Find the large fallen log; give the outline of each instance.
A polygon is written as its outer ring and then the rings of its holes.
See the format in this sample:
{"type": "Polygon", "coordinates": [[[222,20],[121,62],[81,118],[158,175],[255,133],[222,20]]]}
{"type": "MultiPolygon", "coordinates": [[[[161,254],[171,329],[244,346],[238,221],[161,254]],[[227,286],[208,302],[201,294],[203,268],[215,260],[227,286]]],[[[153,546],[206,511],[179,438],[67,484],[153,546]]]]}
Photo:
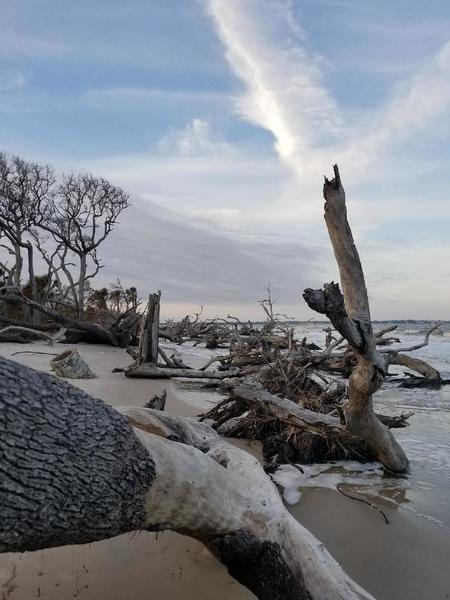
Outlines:
{"type": "Polygon", "coordinates": [[[38,324],[27,321],[21,321],[16,319],[12,319],[4,315],[0,314],[0,323],[7,325],[20,326],[39,331],[49,332],[59,330],[60,325],[54,323],[42,324],[38,324]]]}
{"type": "Polygon", "coordinates": [[[440,372],[423,360],[418,358],[414,357],[398,352],[388,353],[388,359],[389,364],[397,365],[406,367],[421,374],[424,377],[431,380],[437,381],[441,380],[440,372]]]}
{"type": "Polygon", "coordinates": [[[240,371],[237,369],[230,369],[225,372],[215,371],[207,371],[191,369],[160,367],[157,366],[152,363],[143,363],[140,365],[133,365],[125,370],[125,376],[132,378],[162,379],[171,378],[218,379],[224,379],[230,377],[239,375],[240,371]]]}
{"type": "Polygon", "coordinates": [[[130,340],[130,336],[129,332],[115,331],[106,329],[96,324],[73,318],[57,312],[50,308],[33,301],[24,296],[15,294],[0,295],[0,301],[8,304],[17,305],[25,305],[46,315],[56,322],[67,328],[66,335],[66,340],[70,343],[84,342],[110,345],[118,347],[128,347],[130,340]]]}
{"type": "Polygon", "coordinates": [[[285,508],[277,490],[256,459],[245,451],[228,444],[209,427],[190,419],[169,416],[159,411],[127,408],[121,410],[127,417],[65,382],[4,359],[0,359],[0,552],[21,552],[70,544],[88,543],[136,530],[159,531],[170,529],[201,540],[218,559],[226,565],[231,574],[263,600],[368,600],[372,597],[350,579],[317,539],[294,519],[285,508]]]}

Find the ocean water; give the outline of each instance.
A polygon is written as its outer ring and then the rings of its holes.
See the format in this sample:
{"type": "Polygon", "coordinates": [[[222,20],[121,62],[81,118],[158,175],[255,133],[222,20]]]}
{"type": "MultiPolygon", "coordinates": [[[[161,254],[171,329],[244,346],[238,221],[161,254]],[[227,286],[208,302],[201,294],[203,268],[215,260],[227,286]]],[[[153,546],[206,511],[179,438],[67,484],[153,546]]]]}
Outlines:
{"type": "MultiPolygon", "coordinates": [[[[348,493],[353,493],[381,506],[385,505],[403,510],[432,526],[450,532],[450,385],[442,386],[440,390],[412,389],[402,389],[387,380],[380,391],[374,396],[375,409],[382,414],[396,414],[406,411],[414,411],[409,427],[392,431],[404,449],[410,461],[410,473],[406,476],[393,476],[385,473],[380,464],[338,463],[305,466],[303,475],[296,467],[287,465],[278,470],[274,478],[281,488],[287,503],[293,505],[299,502],[303,491],[307,489],[335,489],[339,486],[348,493]]],[[[444,324],[441,329],[442,334],[433,334],[430,338],[429,345],[413,352],[412,355],[425,360],[440,371],[443,378],[450,379],[450,324],[444,324]]],[[[185,363],[197,368],[203,366],[211,356],[227,351],[211,351],[190,345],[176,346],[167,343],[166,350],[179,352],[185,363]]],[[[395,345],[399,349],[420,343],[429,324],[418,322],[399,324],[397,331],[389,335],[400,337],[401,343],[395,345]]],[[[180,391],[186,401],[193,405],[201,412],[215,403],[221,398],[220,394],[190,389],[181,383],[180,391]]],[[[323,348],[325,336],[323,329],[327,324],[309,322],[296,325],[296,333],[299,338],[305,337],[323,348]]],[[[392,366],[390,372],[401,375],[408,369],[392,366]]],[[[384,328],[388,323],[374,325],[375,330],[384,328]]]]}

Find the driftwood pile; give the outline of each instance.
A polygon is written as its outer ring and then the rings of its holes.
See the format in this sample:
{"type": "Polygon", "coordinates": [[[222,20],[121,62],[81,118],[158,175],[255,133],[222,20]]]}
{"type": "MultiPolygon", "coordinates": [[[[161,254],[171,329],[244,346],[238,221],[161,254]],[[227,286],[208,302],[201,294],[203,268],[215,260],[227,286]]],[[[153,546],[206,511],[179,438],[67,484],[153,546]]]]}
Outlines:
{"type": "MultiPolygon", "coordinates": [[[[155,348],[147,356],[140,354],[135,364],[125,371],[128,377],[181,377],[209,381],[227,394],[226,398],[202,417],[224,435],[262,440],[266,462],[272,465],[295,461],[307,463],[339,459],[378,460],[391,472],[405,472],[408,468],[407,457],[391,432],[392,428],[407,426],[411,413],[392,416],[375,414],[372,396],[390,376],[389,365],[401,365],[420,374],[409,380],[409,385],[436,387],[445,383],[437,370],[423,361],[406,354],[428,344],[430,335],[440,326],[436,324],[426,333],[423,343],[405,348],[398,348],[399,338],[387,335],[396,330],[395,325],[378,332],[373,331],[363,271],[347,219],[345,195],[336,166],[335,177],[324,184],[325,218],[341,276],[343,293],[336,283],[325,284],[321,290],[305,289],[303,296],[310,308],[327,317],[332,325],[324,330],[326,335],[323,349],[295,337],[293,325],[286,316],[275,314],[271,297],[260,302],[267,319],[261,327],[232,318],[201,322],[199,312],[193,320],[187,317],[179,323],[171,322],[162,327],[165,337],[180,344],[190,341],[211,348],[211,341],[229,352],[212,357],[201,369],[174,368],[173,361],[155,348]],[[163,363],[158,365],[157,356],[163,357],[163,363]]],[[[147,319],[146,329],[157,327],[147,319]]]]}
{"type": "MultiPolygon", "coordinates": [[[[188,379],[200,386],[215,387],[225,395],[224,399],[201,417],[223,435],[262,441],[266,467],[273,468],[280,464],[295,462],[308,463],[335,460],[351,460],[370,461],[379,457],[363,437],[348,430],[344,413],[348,398],[348,379],[357,362],[355,352],[345,339],[329,327],[324,330],[324,344],[323,348],[296,337],[293,324],[284,317],[274,314],[269,294],[265,323],[258,326],[232,318],[204,321],[187,317],[178,323],[170,322],[171,331],[185,332],[178,336],[178,344],[208,345],[208,336],[202,338],[199,331],[221,331],[220,345],[229,351],[209,358],[200,369],[175,364],[158,345],[157,338],[153,337],[155,346],[151,348],[144,342],[148,355],[140,353],[135,363],[124,372],[128,378],[167,378],[188,379]]],[[[426,334],[423,343],[403,349],[395,347],[401,340],[389,335],[397,329],[393,325],[375,333],[375,343],[386,364],[404,364],[422,375],[400,380],[392,377],[392,382],[417,382],[418,386],[434,387],[444,383],[438,371],[420,359],[410,357],[404,353],[427,345],[431,334],[439,327],[435,324],[426,334]]],[[[405,413],[395,416],[376,414],[377,420],[389,429],[407,427],[412,413],[405,413]]],[[[143,319],[142,335],[147,340],[152,337],[149,333],[157,325],[147,314],[143,319]]],[[[150,314],[155,314],[154,301],[159,302],[160,295],[150,295],[150,314]]]]}
{"type": "Polygon", "coordinates": [[[32,301],[20,288],[8,286],[0,289],[0,306],[19,307],[24,314],[41,315],[43,319],[15,320],[4,311],[0,311],[0,341],[28,342],[34,340],[99,343],[125,348],[136,362],[125,371],[126,377],[145,378],[188,378],[199,384],[219,388],[227,397],[201,418],[211,421],[219,432],[231,436],[262,440],[266,461],[271,464],[294,461],[313,462],[347,458],[363,460],[379,459],[390,470],[400,472],[407,469],[407,459],[389,429],[408,425],[409,413],[396,416],[376,415],[373,409],[372,396],[389,376],[389,365],[400,365],[418,374],[396,382],[405,387],[438,387],[447,382],[434,367],[407,353],[428,345],[430,335],[440,326],[436,324],[426,332],[423,342],[406,348],[398,347],[400,340],[392,334],[397,327],[392,326],[378,332],[373,331],[363,271],[347,219],[344,190],[336,166],[335,177],[324,185],[325,218],[341,276],[343,291],[333,282],[318,290],[306,289],[303,295],[309,307],[326,317],[331,324],[324,329],[324,344],[322,348],[296,336],[293,320],[275,312],[269,288],[267,298],[259,302],[266,318],[263,323],[244,322],[231,315],[221,319],[201,319],[203,308],[193,317],[187,316],[179,322],[170,320],[160,324],[160,292],[151,295],[143,315],[135,309],[104,317],[99,323],[32,301]],[[184,363],[175,352],[171,357],[159,344],[160,338],[178,345],[187,344],[222,350],[196,370],[184,363]]]}

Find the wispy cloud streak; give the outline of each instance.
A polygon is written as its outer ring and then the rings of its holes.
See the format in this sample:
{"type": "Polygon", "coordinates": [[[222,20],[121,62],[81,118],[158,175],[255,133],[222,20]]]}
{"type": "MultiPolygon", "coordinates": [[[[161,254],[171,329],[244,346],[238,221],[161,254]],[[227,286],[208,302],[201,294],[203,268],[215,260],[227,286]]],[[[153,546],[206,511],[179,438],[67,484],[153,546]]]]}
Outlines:
{"type": "Polygon", "coordinates": [[[241,117],[272,132],[276,140],[276,148],[281,158],[298,168],[308,160],[309,148],[330,142],[341,130],[341,121],[335,102],[323,83],[324,62],[321,57],[307,50],[303,33],[295,21],[290,1],[262,2],[255,0],[208,0],[208,9],[226,49],[226,57],[232,69],[245,85],[245,92],[236,103],[237,109],[241,117]]]}
{"type": "Polygon", "coordinates": [[[307,40],[294,17],[291,0],[207,0],[207,7],[226,50],[226,57],[233,71],[245,85],[245,91],[237,104],[239,113],[243,118],[272,132],[276,141],[275,146],[280,158],[288,163],[296,173],[315,175],[327,167],[330,160],[337,160],[353,171],[360,174],[393,146],[426,127],[429,122],[450,108],[450,41],[408,81],[399,83],[382,105],[358,114],[356,118],[344,114],[324,82],[330,66],[324,58],[308,49],[307,40]]]}

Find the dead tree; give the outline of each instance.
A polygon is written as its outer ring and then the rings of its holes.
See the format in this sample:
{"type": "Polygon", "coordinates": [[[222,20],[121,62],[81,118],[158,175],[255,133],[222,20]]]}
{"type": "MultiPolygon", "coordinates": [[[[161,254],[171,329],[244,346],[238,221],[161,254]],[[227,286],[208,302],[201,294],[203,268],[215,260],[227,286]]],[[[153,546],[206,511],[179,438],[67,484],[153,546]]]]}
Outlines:
{"type": "Polygon", "coordinates": [[[28,162],[16,156],[8,157],[4,154],[0,154],[0,229],[11,244],[11,252],[15,258],[15,262],[12,272],[13,285],[20,286],[23,263],[22,250],[26,252],[32,300],[37,301],[37,292],[34,268],[34,250],[32,242],[29,237],[29,232],[39,215],[39,206],[48,195],[50,190],[54,183],[54,173],[50,167],[28,162]]]}
{"type": "Polygon", "coordinates": [[[75,298],[79,316],[82,317],[85,303],[86,282],[96,275],[102,266],[97,254],[98,248],[110,233],[114,227],[120,215],[128,206],[128,195],[121,189],[113,185],[103,178],[97,178],[89,174],[71,175],[65,175],[57,188],[56,193],[43,198],[39,205],[40,215],[35,224],[52,235],[56,242],[60,243],[78,257],[79,265],[78,281],[71,283],[77,291],[75,298]],[[93,271],[88,274],[88,263],[89,259],[93,264],[93,271]]]}
{"type": "Polygon", "coordinates": [[[150,294],[149,297],[146,314],[142,317],[138,356],[138,365],[144,363],[157,364],[158,356],[159,326],[160,305],[161,291],[156,292],[158,293],[150,294]]]}
{"type": "Polygon", "coordinates": [[[322,290],[306,289],[303,295],[310,308],[327,316],[335,328],[348,342],[355,354],[357,363],[350,377],[348,392],[348,402],[344,407],[346,426],[350,431],[361,436],[378,459],[388,469],[394,472],[405,472],[408,467],[407,457],[398,443],[387,427],[378,419],[373,409],[372,395],[379,389],[388,370],[387,360],[377,349],[371,321],[367,291],[362,267],[347,218],[344,189],[342,185],[337,165],[334,165],[334,178],[330,182],[326,177],[323,191],[325,200],[325,219],[339,269],[343,295],[336,283],[325,284],[322,290]]]}
{"type": "Polygon", "coordinates": [[[201,540],[233,576],[262,600],[368,600],[372,597],[350,579],[317,539],[293,518],[285,508],[275,486],[252,455],[223,441],[210,427],[191,419],[170,416],[160,411],[126,408],[120,413],[76,388],[51,376],[0,358],[0,552],[21,552],[71,544],[89,543],[135,530],[159,531],[170,529],[201,540]]]}
{"type": "Polygon", "coordinates": [[[19,293],[8,293],[0,296],[0,303],[12,305],[23,305],[28,307],[45,315],[55,322],[67,328],[65,333],[66,339],[69,343],[74,343],[83,342],[95,344],[105,344],[124,348],[129,346],[132,336],[132,332],[136,319],[136,315],[120,315],[112,325],[108,328],[83,320],[73,318],[63,314],[41,304],[34,302],[23,295],[19,293]],[[132,323],[126,322],[129,316],[132,323]]]}
{"type": "Polygon", "coordinates": [[[417,372],[425,378],[435,381],[441,381],[441,375],[436,369],[421,359],[407,355],[406,353],[420,349],[428,345],[430,336],[434,331],[440,327],[439,323],[432,326],[426,333],[423,342],[415,345],[404,348],[390,348],[381,350],[385,355],[388,366],[391,364],[403,366],[417,372]]]}

